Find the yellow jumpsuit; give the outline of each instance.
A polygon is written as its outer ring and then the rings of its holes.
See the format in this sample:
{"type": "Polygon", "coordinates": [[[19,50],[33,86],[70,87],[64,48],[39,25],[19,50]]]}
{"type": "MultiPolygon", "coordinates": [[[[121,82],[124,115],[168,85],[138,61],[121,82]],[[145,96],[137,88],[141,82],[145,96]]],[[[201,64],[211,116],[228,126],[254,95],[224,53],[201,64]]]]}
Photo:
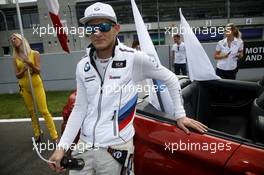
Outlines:
{"type": "MultiPolygon", "coordinates": [[[[57,139],[59,137],[58,136],[54,122],[52,117],[48,110],[46,101],[46,97],[43,85],[41,78],[39,74],[34,74],[30,77],[32,77],[32,83],[36,100],[37,105],[38,107],[38,111],[42,116],[45,120],[46,125],[50,133],[51,138],[53,139],[57,139]]],[[[34,136],[36,137],[40,136],[41,132],[39,129],[38,124],[36,119],[36,115],[34,111],[34,106],[32,97],[31,93],[27,70],[24,75],[20,80],[19,78],[20,94],[21,94],[23,98],[28,111],[29,111],[31,117],[33,129],[34,131],[34,136]]],[[[19,71],[23,69],[25,65],[24,64],[18,57],[18,56],[15,58],[17,67],[19,71]]],[[[32,50],[31,50],[28,57],[30,62],[31,61],[34,65],[35,64],[34,57],[34,52],[37,52],[32,50]]]]}

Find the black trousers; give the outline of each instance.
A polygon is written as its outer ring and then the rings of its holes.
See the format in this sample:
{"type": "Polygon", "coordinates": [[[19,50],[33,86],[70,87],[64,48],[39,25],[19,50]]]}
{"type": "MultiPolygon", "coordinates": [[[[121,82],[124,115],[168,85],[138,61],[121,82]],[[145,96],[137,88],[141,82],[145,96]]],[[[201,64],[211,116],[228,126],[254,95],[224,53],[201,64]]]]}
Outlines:
{"type": "Polygon", "coordinates": [[[174,66],[175,72],[176,75],[180,75],[180,73],[183,75],[187,75],[186,63],[180,64],[176,64],[175,62],[174,66]]]}
{"type": "Polygon", "coordinates": [[[236,79],[236,75],[238,71],[238,69],[237,68],[233,70],[224,70],[217,68],[216,69],[216,74],[222,78],[225,79],[236,79]]]}

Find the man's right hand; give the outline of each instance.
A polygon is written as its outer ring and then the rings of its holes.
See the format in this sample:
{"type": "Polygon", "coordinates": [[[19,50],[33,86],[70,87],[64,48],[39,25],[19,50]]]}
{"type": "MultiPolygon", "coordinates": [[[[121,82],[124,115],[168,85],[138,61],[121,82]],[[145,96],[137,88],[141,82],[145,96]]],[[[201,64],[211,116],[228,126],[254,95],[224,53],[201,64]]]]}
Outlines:
{"type": "Polygon", "coordinates": [[[62,149],[59,149],[55,150],[51,157],[50,156],[49,160],[54,162],[56,163],[50,163],[48,164],[50,168],[58,173],[60,173],[64,171],[64,169],[65,168],[61,167],[60,163],[64,155],[64,150],[62,149]]]}

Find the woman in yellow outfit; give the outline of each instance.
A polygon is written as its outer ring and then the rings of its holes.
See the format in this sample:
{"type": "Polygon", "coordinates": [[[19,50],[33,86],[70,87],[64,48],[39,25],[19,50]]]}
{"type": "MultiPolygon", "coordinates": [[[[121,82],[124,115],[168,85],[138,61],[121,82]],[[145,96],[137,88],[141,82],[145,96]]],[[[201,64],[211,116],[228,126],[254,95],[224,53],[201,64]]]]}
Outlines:
{"type": "Polygon", "coordinates": [[[19,82],[20,92],[24,100],[26,106],[29,112],[31,117],[34,134],[36,141],[40,141],[42,133],[36,119],[36,115],[34,111],[34,106],[31,92],[30,87],[28,74],[26,69],[30,69],[34,94],[36,98],[36,102],[40,113],[45,119],[46,125],[49,130],[51,138],[55,141],[59,138],[51,115],[48,110],[46,102],[46,97],[42,81],[40,75],[40,56],[39,52],[32,50],[29,45],[27,40],[19,34],[15,33],[11,35],[10,39],[13,49],[14,65],[16,76],[19,82]],[[22,41],[25,45],[25,50],[24,52],[22,41]]]}

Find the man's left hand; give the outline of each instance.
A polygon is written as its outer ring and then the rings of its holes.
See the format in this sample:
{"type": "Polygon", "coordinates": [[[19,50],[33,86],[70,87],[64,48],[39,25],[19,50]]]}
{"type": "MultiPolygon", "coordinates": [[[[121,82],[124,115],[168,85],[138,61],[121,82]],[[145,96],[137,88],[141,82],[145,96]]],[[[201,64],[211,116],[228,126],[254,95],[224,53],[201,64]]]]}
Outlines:
{"type": "Polygon", "coordinates": [[[179,128],[183,130],[186,134],[190,134],[190,132],[188,128],[191,128],[196,130],[201,133],[203,133],[207,131],[208,127],[203,124],[200,122],[190,118],[186,117],[183,117],[176,120],[176,121],[179,128]]]}

